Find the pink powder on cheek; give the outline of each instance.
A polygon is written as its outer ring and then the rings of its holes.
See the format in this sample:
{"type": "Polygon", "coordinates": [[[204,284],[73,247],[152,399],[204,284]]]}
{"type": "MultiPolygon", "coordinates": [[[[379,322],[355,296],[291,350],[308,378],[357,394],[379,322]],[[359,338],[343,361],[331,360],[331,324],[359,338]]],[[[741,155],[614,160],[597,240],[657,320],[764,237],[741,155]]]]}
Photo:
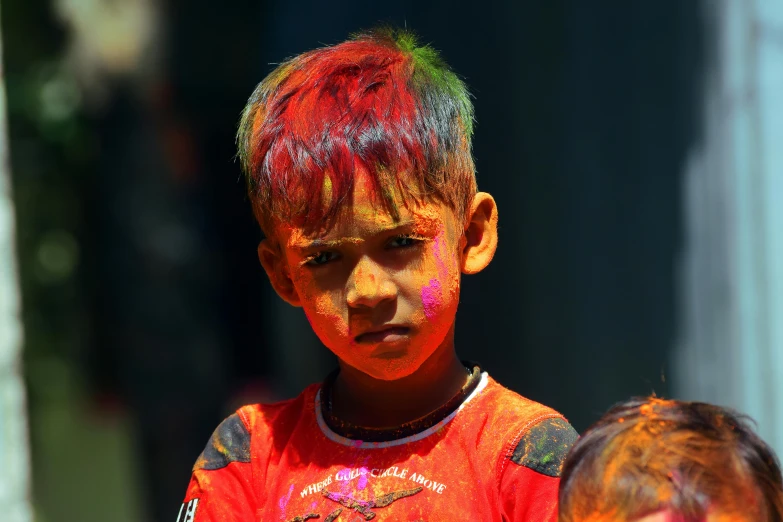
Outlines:
{"type": "MultiPolygon", "coordinates": [[[[437,318],[437,312],[443,300],[441,283],[438,279],[432,278],[427,285],[422,286],[421,291],[421,297],[425,315],[428,320],[431,321],[437,318]]],[[[444,255],[447,249],[444,231],[441,229],[434,239],[432,246],[432,252],[435,263],[440,279],[448,278],[448,269],[444,255]]]]}
{"type": "Polygon", "coordinates": [[[423,286],[421,290],[421,297],[425,316],[430,322],[437,317],[437,311],[440,306],[442,298],[442,292],[440,282],[436,279],[431,279],[428,285],[423,286]]]}

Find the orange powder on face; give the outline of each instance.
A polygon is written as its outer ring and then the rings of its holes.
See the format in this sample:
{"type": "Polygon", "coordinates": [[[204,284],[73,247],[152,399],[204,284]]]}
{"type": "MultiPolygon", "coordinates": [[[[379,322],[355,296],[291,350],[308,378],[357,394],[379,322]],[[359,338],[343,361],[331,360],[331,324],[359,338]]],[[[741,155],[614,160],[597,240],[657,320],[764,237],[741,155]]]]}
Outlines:
{"type": "MultiPolygon", "coordinates": [[[[314,232],[287,223],[280,226],[290,276],[309,321],[320,340],[344,362],[373,376],[384,379],[395,379],[410,374],[446,339],[453,324],[459,297],[461,222],[451,209],[438,202],[408,203],[399,202],[399,216],[395,217],[381,209],[366,178],[358,176],[351,202],[328,228],[314,232]],[[399,344],[399,348],[371,346],[358,339],[363,333],[380,327],[385,323],[410,328],[410,342],[399,344]],[[317,253],[326,253],[334,259],[317,266],[309,263],[317,253]],[[404,246],[396,246],[401,236],[413,239],[404,246]]],[[[329,197],[327,185],[324,196],[329,197]]]]}

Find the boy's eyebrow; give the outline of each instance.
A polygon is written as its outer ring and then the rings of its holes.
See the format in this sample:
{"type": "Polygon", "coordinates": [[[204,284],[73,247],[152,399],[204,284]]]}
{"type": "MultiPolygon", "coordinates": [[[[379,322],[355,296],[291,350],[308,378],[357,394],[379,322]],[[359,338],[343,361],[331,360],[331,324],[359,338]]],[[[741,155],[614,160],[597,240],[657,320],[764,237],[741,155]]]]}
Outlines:
{"type": "MultiPolygon", "coordinates": [[[[319,238],[292,243],[291,247],[298,250],[309,250],[329,248],[336,248],[348,244],[358,244],[364,241],[364,238],[352,237],[342,237],[335,239],[325,239],[319,238]]],[[[373,235],[381,234],[415,225],[417,221],[410,219],[391,224],[387,226],[379,227],[373,231],[373,235]]]]}
{"type": "Polygon", "coordinates": [[[293,244],[293,248],[300,250],[310,250],[328,248],[334,248],[339,247],[345,244],[356,244],[362,241],[360,238],[345,237],[333,240],[315,239],[311,241],[306,241],[293,244]]]}

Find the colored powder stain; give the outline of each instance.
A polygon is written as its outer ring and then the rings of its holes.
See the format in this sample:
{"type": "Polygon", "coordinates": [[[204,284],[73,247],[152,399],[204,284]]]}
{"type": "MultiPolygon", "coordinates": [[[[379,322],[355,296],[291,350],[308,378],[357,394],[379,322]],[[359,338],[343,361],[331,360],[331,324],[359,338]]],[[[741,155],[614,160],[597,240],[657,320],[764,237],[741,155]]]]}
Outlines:
{"type": "Polygon", "coordinates": [[[322,198],[324,203],[329,204],[332,200],[334,190],[332,180],[329,175],[325,175],[323,180],[322,191],[322,198]]]}
{"type": "Polygon", "coordinates": [[[362,490],[366,488],[368,482],[368,478],[367,478],[369,471],[366,467],[365,469],[364,467],[359,470],[361,474],[358,481],[357,486],[359,490],[362,490]]]}
{"type": "Polygon", "coordinates": [[[640,407],[640,414],[647,416],[651,416],[654,413],[652,405],[648,404],[645,404],[640,407]]]}
{"type": "Polygon", "coordinates": [[[279,500],[278,505],[281,511],[281,516],[284,517],[285,511],[288,503],[290,499],[294,488],[294,484],[291,484],[289,489],[287,495],[282,496],[279,500]]]}
{"type": "Polygon", "coordinates": [[[443,231],[440,231],[434,240],[434,255],[439,275],[443,278],[448,274],[448,269],[444,260],[443,256],[447,249],[446,247],[446,243],[443,231]]]}
{"type": "MultiPolygon", "coordinates": [[[[339,488],[341,495],[349,495],[353,490],[350,480],[345,480],[340,482],[339,488]]],[[[345,468],[338,472],[344,476],[349,475],[351,470],[350,468],[345,468]]]]}
{"type": "Polygon", "coordinates": [[[431,279],[428,285],[423,286],[421,290],[421,297],[425,315],[428,320],[431,321],[437,318],[437,313],[442,297],[440,282],[436,279],[431,279]]]}

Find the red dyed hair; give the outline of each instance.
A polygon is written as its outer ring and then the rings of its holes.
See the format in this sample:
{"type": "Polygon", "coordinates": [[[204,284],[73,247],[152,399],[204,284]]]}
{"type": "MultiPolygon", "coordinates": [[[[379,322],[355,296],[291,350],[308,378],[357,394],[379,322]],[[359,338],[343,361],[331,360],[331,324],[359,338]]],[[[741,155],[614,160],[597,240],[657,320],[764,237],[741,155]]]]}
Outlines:
{"type": "Polygon", "coordinates": [[[357,35],[344,43],[307,52],[281,64],[256,87],[243,113],[237,137],[239,153],[255,215],[265,233],[270,234],[276,222],[292,222],[311,230],[328,225],[343,205],[350,204],[356,169],[360,168],[369,174],[380,203],[396,219],[398,203],[434,199],[445,203],[461,218],[477,190],[471,148],[473,109],[466,87],[430,46],[419,46],[411,33],[389,29],[378,29],[357,35]]]}
{"type": "Polygon", "coordinates": [[[703,522],[712,511],[739,521],[783,522],[783,480],[776,456],[769,446],[755,434],[746,418],[727,409],[708,404],[651,398],[633,400],[614,406],[578,440],[569,453],[562,470],[559,497],[559,522],[629,521],[661,511],[669,512],[672,520],[683,522],[703,522]]]}

